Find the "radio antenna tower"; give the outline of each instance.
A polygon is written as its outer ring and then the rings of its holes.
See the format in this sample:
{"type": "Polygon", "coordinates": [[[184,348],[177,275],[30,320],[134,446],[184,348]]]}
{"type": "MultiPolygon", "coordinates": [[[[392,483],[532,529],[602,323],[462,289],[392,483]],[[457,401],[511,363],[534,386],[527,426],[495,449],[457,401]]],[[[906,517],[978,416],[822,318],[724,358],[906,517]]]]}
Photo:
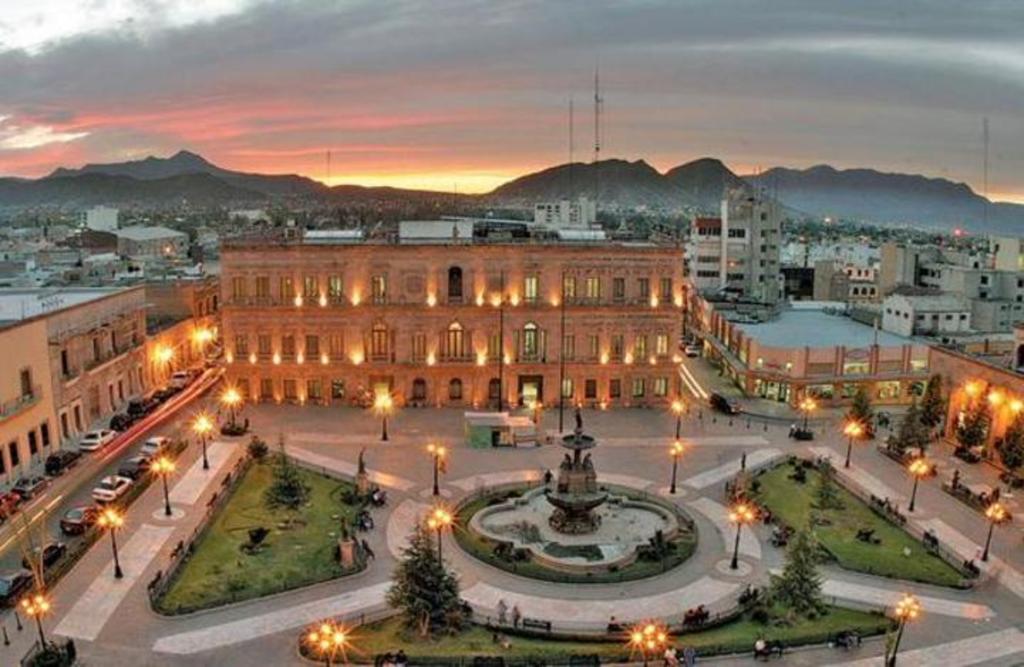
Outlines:
{"type": "Polygon", "coordinates": [[[600,93],[599,68],[595,66],[594,87],[594,160],[595,182],[595,213],[597,209],[600,196],[600,162],[601,140],[601,118],[604,101],[600,93]]]}
{"type": "Polygon", "coordinates": [[[569,198],[571,202],[575,198],[573,172],[574,150],[574,102],[572,96],[570,96],[569,104],[568,133],[568,137],[569,141],[568,150],[569,163],[568,168],[569,192],[569,198]]]}
{"type": "Polygon", "coordinates": [[[983,117],[983,195],[984,199],[983,204],[983,223],[986,234],[988,231],[989,195],[988,187],[989,173],[989,121],[988,117],[983,117]]]}

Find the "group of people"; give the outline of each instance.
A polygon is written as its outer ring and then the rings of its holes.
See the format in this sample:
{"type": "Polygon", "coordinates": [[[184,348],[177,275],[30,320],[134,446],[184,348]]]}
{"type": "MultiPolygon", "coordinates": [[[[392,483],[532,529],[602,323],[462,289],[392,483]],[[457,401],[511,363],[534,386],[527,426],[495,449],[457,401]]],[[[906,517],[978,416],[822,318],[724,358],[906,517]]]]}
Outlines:
{"type": "Polygon", "coordinates": [[[695,649],[691,646],[684,647],[680,656],[679,651],[673,646],[668,646],[665,651],[663,657],[665,667],[677,667],[680,665],[687,667],[691,667],[696,664],[697,654],[695,649]]]}
{"type": "Polygon", "coordinates": [[[408,667],[409,662],[404,650],[399,649],[397,652],[388,652],[382,655],[377,656],[374,663],[376,667],[408,667]]]}
{"type": "MultiPolygon", "coordinates": [[[[507,604],[504,599],[500,599],[497,605],[498,621],[499,625],[507,625],[509,620],[509,609],[507,604]]],[[[522,615],[518,605],[514,604],[511,609],[511,619],[513,628],[519,628],[522,619],[522,615]]]]}

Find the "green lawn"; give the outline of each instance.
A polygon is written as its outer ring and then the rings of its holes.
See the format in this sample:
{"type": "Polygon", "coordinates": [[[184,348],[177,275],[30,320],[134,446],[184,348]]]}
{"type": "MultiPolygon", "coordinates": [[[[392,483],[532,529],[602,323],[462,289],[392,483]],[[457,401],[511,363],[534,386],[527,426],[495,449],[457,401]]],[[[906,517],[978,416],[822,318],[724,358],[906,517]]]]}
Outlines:
{"type": "MultiPolygon", "coordinates": [[[[519,495],[524,489],[514,489],[480,497],[460,507],[457,515],[453,535],[463,549],[477,558],[495,567],[525,577],[561,583],[605,583],[630,581],[658,575],[677,566],[689,558],[696,549],[697,534],[684,531],[672,541],[675,550],[662,561],[639,560],[614,571],[579,574],[565,572],[544,566],[531,560],[513,561],[497,557],[493,553],[496,541],[467,529],[472,516],[482,509],[495,502],[500,502],[511,495],[519,495]]],[[[547,553],[566,553],[569,548],[554,546],[547,553]]],[[[657,502],[649,497],[648,502],[657,502]]]]}
{"type": "Polygon", "coordinates": [[[272,481],[273,465],[269,462],[252,465],[198,542],[193,555],[182,565],[177,577],[155,606],[162,613],[175,614],[263,596],[341,576],[346,573],[333,557],[342,519],[350,521],[356,510],[341,502],[342,491],[353,488],[351,484],[299,467],[299,473],[311,489],[310,501],[298,514],[300,522],[292,528],[281,529],[280,525],[291,513],[282,510],[268,511],[263,501],[264,491],[272,481]],[[239,547],[248,542],[248,529],[259,526],[271,529],[262,550],[253,556],[243,553],[239,547]]]}
{"type": "MultiPolygon", "coordinates": [[[[508,635],[511,646],[507,649],[493,643],[491,631],[479,626],[474,626],[455,637],[447,637],[432,641],[424,641],[404,629],[398,616],[385,621],[355,629],[352,636],[353,651],[349,658],[356,662],[371,662],[374,655],[402,648],[415,663],[425,659],[439,662],[443,658],[459,658],[479,655],[502,656],[511,659],[539,659],[547,662],[566,661],[569,655],[599,654],[603,661],[622,660],[629,657],[629,650],[624,642],[549,640],[508,635]]],[[[743,618],[712,629],[673,637],[677,646],[692,645],[703,655],[749,651],[758,637],[781,640],[789,645],[825,642],[831,634],[846,630],[857,630],[864,636],[883,633],[890,622],[882,616],[843,608],[831,607],[826,615],[813,621],[803,620],[789,627],[771,627],[743,618]]]]}
{"type": "MultiPolygon", "coordinates": [[[[814,532],[822,546],[828,550],[841,567],[859,572],[946,586],[955,586],[964,578],[956,569],[937,556],[927,552],[919,542],[903,530],[875,513],[871,508],[840,485],[838,492],[844,508],[826,510],[821,513],[831,524],[817,526],[814,532]],[[857,530],[869,527],[882,542],[878,546],[856,540],[857,530]],[[909,555],[904,555],[904,549],[909,549],[909,555]]],[[[757,499],[783,522],[798,529],[806,526],[816,497],[819,474],[814,468],[807,469],[807,480],[803,485],[788,478],[795,468],[785,463],[757,477],[760,484],[757,499]]]]}

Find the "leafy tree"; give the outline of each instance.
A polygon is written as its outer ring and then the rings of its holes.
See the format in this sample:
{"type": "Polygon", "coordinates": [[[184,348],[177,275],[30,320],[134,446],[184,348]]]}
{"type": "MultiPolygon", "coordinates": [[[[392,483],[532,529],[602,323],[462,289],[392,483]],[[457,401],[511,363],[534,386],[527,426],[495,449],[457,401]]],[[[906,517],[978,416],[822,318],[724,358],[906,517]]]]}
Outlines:
{"type": "Polygon", "coordinates": [[[897,433],[889,442],[889,449],[897,451],[901,455],[911,448],[919,448],[923,453],[927,448],[930,442],[931,436],[929,429],[921,422],[921,411],[916,402],[911,403],[899,426],[897,433]]]}
{"type": "Polygon", "coordinates": [[[817,508],[822,510],[829,509],[841,509],[843,505],[839,497],[835,477],[835,470],[830,461],[825,461],[821,466],[819,472],[818,484],[816,492],[816,504],[817,508]]]}
{"type": "Polygon", "coordinates": [[[799,614],[806,615],[815,614],[821,611],[824,605],[821,595],[822,581],[817,568],[819,557],[817,542],[809,530],[798,530],[787,550],[785,567],[780,575],[773,578],[771,591],[773,600],[784,605],[799,614]]]}
{"type": "Polygon", "coordinates": [[[421,522],[413,532],[393,577],[393,583],[387,594],[387,601],[393,607],[401,610],[406,628],[415,629],[422,638],[444,633],[452,634],[461,629],[464,621],[458,581],[454,574],[450,572],[438,556],[432,537],[432,532],[421,522]]]}
{"type": "Polygon", "coordinates": [[[935,428],[941,423],[946,411],[946,402],[942,392],[942,376],[939,374],[934,374],[929,380],[922,400],[921,411],[921,422],[930,428],[935,428]]]}
{"type": "Polygon", "coordinates": [[[265,502],[270,509],[281,508],[296,511],[307,502],[310,492],[310,487],[302,478],[297,467],[285,453],[283,435],[279,440],[279,451],[275,456],[272,482],[265,493],[265,502]]]}
{"type": "Polygon", "coordinates": [[[1016,475],[1018,471],[1024,463],[1024,412],[1017,414],[1006,430],[998,445],[998,449],[1002,463],[1012,475],[1016,475]]]}
{"type": "Polygon", "coordinates": [[[269,449],[266,442],[254,434],[247,446],[247,450],[250,457],[260,463],[267,455],[269,449]]]}
{"type": "Polygon", "coordinates": [[[849,410],[847,414],[848,419],[859,422],[864,429],[864,437],[869,438],[874,438],[875,433],[874,428],[874,412],[867,389],[863,386],[860,386],[855,394],[849,410]]]}
{"type": "Polygon", "coordinates": [[[968,408],[961,422],[956,429],[956,437],[960,446],[968,449],[984,445],[988,435],[991,419],[985,401],[976,399],[968,408]]]}

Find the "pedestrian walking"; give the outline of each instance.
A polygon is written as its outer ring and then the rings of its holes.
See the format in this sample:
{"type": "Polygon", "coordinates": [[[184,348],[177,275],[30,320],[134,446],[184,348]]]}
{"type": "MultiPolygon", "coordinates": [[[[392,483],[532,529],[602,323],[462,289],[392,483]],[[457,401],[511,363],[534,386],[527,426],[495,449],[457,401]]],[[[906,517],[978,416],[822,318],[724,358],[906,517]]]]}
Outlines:
{"type": "Polygon", "coordinates": [[[514,605],[512,609],[512,617],[513,627],[518,629],[522,616],[518,605],[514,605]]]}
{"type": "Polygon", "coordinates": [[[692,667],[696,664],[697,655],[696,651],[693,646],[685,646],[683,652],[683,664],[687,667],[692,667]]]}
{"type": "Polygon", "coordinates": [[[375,560],[375,554],[366,539],[361,539],[361,547],[364,553],[367,560],[375,560]]]}
{"type": "Polygon", "coordinates": [[[508,608],[506,603],[504,599],[500,599],[497,605],[498,619],[499,624],[503,625],[507,624],[507,616],[508,608]]]}

